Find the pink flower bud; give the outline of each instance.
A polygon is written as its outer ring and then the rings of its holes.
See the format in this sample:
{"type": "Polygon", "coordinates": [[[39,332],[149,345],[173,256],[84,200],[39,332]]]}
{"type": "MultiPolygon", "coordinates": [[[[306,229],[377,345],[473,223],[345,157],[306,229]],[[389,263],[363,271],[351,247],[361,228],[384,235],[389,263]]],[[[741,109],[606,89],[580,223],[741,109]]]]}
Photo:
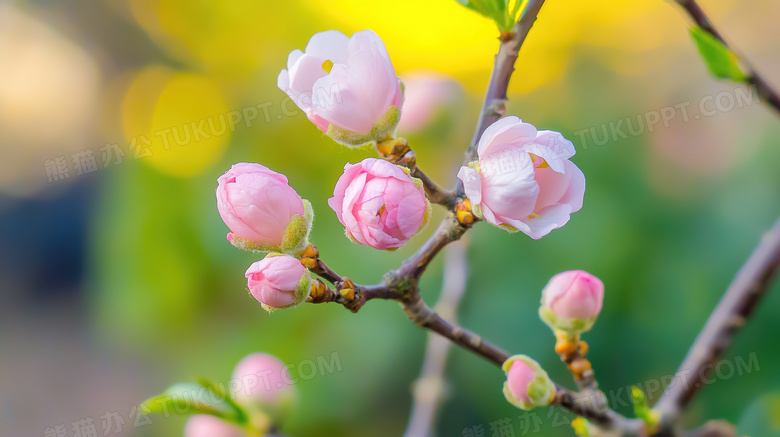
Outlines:
{"type": "Polygon", "coordinates": [[[540,406],[549,405],[555,393],[555,386],[547,374],[536,361],[525,355],[515,355],[506,360],[502,366],[507,375],[507,379],[504,385],[504,394],[508,401],[519,408],[527,410],[540,406]]]}
{"type": "Polygon", "coordinates": [[[587,272],[579,270],[559,273],[552,278],[545,287],[542,293],[540,313],[541,318],[554,329],[560,330],[575,335],[586,331],[591,328],[602,308],[604,292],[604,286],[601,280],[587,272]]]}
{"type": "Polygon", "coordinates": [[[255,353],[247,356],[240,361],[234,370],[232,377],[232,386],[237,388],[235,395],[236,402],[245,408],[249,413],[252,421],[262,423],[263,419],[268,420],[269,414],[272,423],[281,424],[294,408],[297,394],[289,371],[284,363],[272,355],[264,353],[255,353]]]}
{"type": "Polygon", "coordinates": [[[266,353],[253,353],[243,358],[235,367],[232,377],[237,388],[235,395],[238,400],[242,403],[257,401],[261,403],[272,403],[294,391],[293,381],[289,372],[284,363],[274,356],[266,353]]]}
{"type": "Polygon", "coordinates": [[[347,164],[334,189],[334,197],[329,199],[328,204],[336,213],[340,222],[345,226],[346,234],[352,241],[382,250],[393,249],[401,247],[427,224],[430,213],[430,207],[419,179],[410,177],[406,169],[380,159],[368,158],[354,165],[347,164]]]}
{"type": "Polygon", "coordinates": [[[535,127],[511,115],[499,120],[488,127],[480,139],[478,146],[478,160],[460,168],[458,176],[464,185],[465,193],[471,202],[474,213],[494,225],[499,226],[511,232],[520,231],[537,240],[567,223],[571,214],[581,209],[585,187],[584,174],[569,159],[576,153],[573,144],[556,131],[537,131],[535,127]]]}
{"type": "Polygon", "coordinates": [[[248,287],[253,297],[259,301],[266,310],[270,312],[277,309],[293,307],[304,301],[309,295],[311,284],[311,277],[307,269],[302,265],[298,259],[288,255],[270,254],[266,258],[251,265],[246,272],[245,276],[248,282],[248,287]]]}
{"type": "Polygon", "coordinates": [[[228,240],[236,246],[243,249],[269,252],[273,251],[291,253],[300,251],[308,244],[307,239],[311,225],[312,215],[309,202],[302,199],[289,185],[286,177],[259,164],[251,163],[237,163],[219,179],[216,191],[218,210],[223,220],[232,232],[228,236],[228,240]]]}
{"type": "Polygon", "coordinates": [[[507,373],[507,382],[510,391],[513,396],[525,402],[532,402],[528,395],[528,389],[531,382],[535,376],[534,370],[528,365],[522,361],[518,360],[513,363],[507,373]]]}
{"type": "Polygon", "coordinates": [[[189,417],[184,428],[184,437],[239,437],[246,436],[246,432],[236,425],[211,415],[200,414],[189,417]]]}
{"type": "Polygon", "coordinates": [[[290,96],[316,126],[335,140],[345,145],[356,146],[377,141],[393,133],[398,122],[403,101],[403,94],[400,83],[383,42],[372,30],[357,31],[350,39],[340,32],[332,30],[314,34],[303,51],[295,50],[288,56],[287,69],[282,70],[278,77],[278,87],[290,96]]]}

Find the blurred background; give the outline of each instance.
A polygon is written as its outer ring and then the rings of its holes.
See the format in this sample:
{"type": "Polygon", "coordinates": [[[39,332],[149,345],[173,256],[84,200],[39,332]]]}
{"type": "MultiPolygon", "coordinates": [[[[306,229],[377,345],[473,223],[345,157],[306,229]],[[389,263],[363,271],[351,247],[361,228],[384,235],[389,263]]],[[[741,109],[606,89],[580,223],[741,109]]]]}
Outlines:
{"type": "MultiPolygon", "coordinates": [[[[95,421],[98,436],[181,436],[182,417],[136,419],[135,405],[174,382],[202,376],[224,381],[242,356],[259,350],[275,354],[287,363],[336,358],[339,369],[297,383],[301,403],[284,431],[293,436],[396,436],[404,432],[411,404],[410,387],[421,366],[426,334],[411,324],[393,302],[371,302],[356,316],[335,305],[309,305],[268,315],[247,292],[243,272],[258,256],[231,247],[213,197],[217,177],[238,161],[258,162],[287,175],[296,191],[312,202],[317,216],[312,236],[328,265],[361,283],[374,283],[413,252],[435,225],[392,254],[350,244],[326,201],[344,165],[373,155],[372,151],[343,149],[319,132],[275,85],[290,50],[304,47],[312,33],[333,28],[350,34],[369,27],[383,37],[399,74],[410,82],[409,96],[424,116],[405,120],[399,133],[409,139],[425,172],[450,186],[474,127],[497,46],[495,24],[449,0],[208,1],[204,0],[0,1],[0,423],[6,436],[76,435],[77,423],[95,421]]],[[[669,2],[658,0],[548,1],[523,49],[511,85],[508,111],[541,128],[559,130],[577,146],[576,162],[588,179],[584,208],[563,228],[538,241],[479,225],[471,234],[469,287],[460,311],[461,323],[512,352],[533,355],[556,380],[572,385],[553,348],[554,338],[536,315],[540,291],[550,277],[561,270],[585,269],[599,276],[608,287],[604,312],[587,339],[602,388],[615,394],[617,410],[630,414],[626,386],[672,375],[704,321],[760,237],[780,215],[780,120],[764,105],[748,99],[743,87],[711,80],[688,35],[686,17],[669,2]],[[675,118],[652,124],[653,114],[677,105],[675,118]]],[[[779,286],[775,286],[725,357],[727,364],[754,363],[731,375],[724,364],[719,381],[704,388],[685,418],[691,427],[709,418],[727,418],[749,436],[778,435],[780,411],[779,286]]],[[[449,394],[436,427],[445,435],[572,435],[567,413],[542,408],[529,416],[506,403],[501,392],[503,374],[471,354],[456,349],[448,366],[449,394]],[[513,434],[498,434],[508,418],[513,434]]],[[[701,0],[719,30],[776,86],[780,88],[780,3],[769,0],[701,0]]],[[[434,303],[441,283],[441,260],[437,260],[422,283],[424,298],[434,303]]]]}

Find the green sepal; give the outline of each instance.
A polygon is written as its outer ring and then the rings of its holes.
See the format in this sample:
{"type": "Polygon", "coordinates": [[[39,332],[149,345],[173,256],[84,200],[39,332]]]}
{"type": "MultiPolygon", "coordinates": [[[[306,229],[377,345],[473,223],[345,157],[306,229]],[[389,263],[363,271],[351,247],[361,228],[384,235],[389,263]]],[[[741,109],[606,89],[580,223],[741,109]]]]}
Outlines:
{"type": "Polygon", "coordinates": [[[400,120],[401,110],[394,106],[390,106],[386,113],[378,119],[368,134],[364,134],[350,131],[331,124],[330,124],[326,133],[328,136],[338,143],[349,147],[358,148],[369,145],[376,146],[377,142],[395,135],[397,125],[400,120]]]}
{"type": "Polygon", "coordinates": [[[309,243],[308,238],[311,230],[314,217],[313,209],[311,204],[307,199],[302,199],[304,208],[304,216],[296,215],[292,218],[286,229],[282,239],[280,250],[282,253],[291,254],[297,256],[302,252],[309,243]]]}
{"type": "Polygon", "coordinates": [[[542,321],[548,325],[553,331],[557,330],[562,331],[572,337],[574,337],[590,330],[594,324],[598,316],[587,319],[567,318],[560,318],[556,316],[551,308],[542,305],[539,309],[539,315],[542,321]]]}
{"type": "Polygon", "coordinates": [[[736,82],[744,82],[748,79],[748,75],[740,68],[738,57],[724,44],[714,36],[699,26],[694,26],[689,29],[690,34],[696,45],[710,72],[715,78],[722,79],[730,79],[736,82]]]}

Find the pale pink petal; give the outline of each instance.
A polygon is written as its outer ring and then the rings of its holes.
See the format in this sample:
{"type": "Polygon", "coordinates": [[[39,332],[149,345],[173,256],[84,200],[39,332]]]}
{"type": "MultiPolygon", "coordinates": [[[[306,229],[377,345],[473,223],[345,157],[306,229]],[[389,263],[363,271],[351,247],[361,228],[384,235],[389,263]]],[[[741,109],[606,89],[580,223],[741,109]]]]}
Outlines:
{"type": "Polygon", "coordinates": [[[557,204],[536,212],[539,217],[522,220],[528,225],[528,231],[520,229],[533,239],[539,239],[553,230],[561,227],[569,221],[571,211],[571,206],[566,204],[557,204]]]}
{"type": "Polygon", "coordinates": [[[330,60],[335,64],[347,62],[350,42],[350,38],[338,31],[334,30],[328,30],[313,35],[309,41],[305,50],[306,54],[314,55],[320,58],[330,60]]]}

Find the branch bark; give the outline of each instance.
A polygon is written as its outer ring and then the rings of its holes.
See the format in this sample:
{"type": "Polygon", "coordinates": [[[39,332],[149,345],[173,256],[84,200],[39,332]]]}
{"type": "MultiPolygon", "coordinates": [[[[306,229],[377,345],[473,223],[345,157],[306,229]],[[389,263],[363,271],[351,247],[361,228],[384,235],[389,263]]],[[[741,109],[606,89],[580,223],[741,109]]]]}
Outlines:
{"type": "MultiPolygon", "coordinates": [[[[529,0],[529,1],[520,18],[513,28],[513,32],[502,35],[498,53],[495,57],[493,70],[477,127],[469,148],[465,154],[464,164],[475,160],[477,145],[481,136],[489,126],[505,114],[505,103],[508,99],[507,94],[508,85],[514,70],[519,51],[532,27],[544,3],[544,0],[529,0]]],[[[458,181],[458,192],[462,186],[458,181]]]]}
{"type": "Polygon", "coordinates": [[[780,96],[771,86],[749,63],[744,56],[740,54],[726,42],[722,35],[714,26],[696,0],[675,0],[676,2],[698,26],[712,35],[723,44],[736,54],[747,71],[748,79],[748,83],[755,86],[760,99],[767,103],[773,109],[780,114],[780,96]]]}
{"type": "Polygon", "coordinates": [[[693,344],[677,373],[679,380],[668,388],[655,407],[662,415],[662,426],[668,430],[676,423],[680,415],[704,385],[703,383],[717,361],[732,342],[734,336],[745,323],[771,285],[780,265],[780,220],[778,220],[768,233],[764,235],[760,243],[740,270],[713,312],[693,344]]]}
{"type": "MultiPolygon", "coordinates": [[[[444,375],[449,355],[451,343],[444,337],[429,332],[424,360],[419,378],[415,381],[413,391],[413,404],[412,411],[405,435],[409,437],[425,437],[434,435],[434,431],[436,420],[440,406],[446,396],[447,384],[444,375]]],[[[468,278],[467,239],[450,245],[445,249],[444,256],[443,281],[441,294],[435,307],[444,319],[455,323],[457,318],[457,311],[465,291],[468,278]]]]}

